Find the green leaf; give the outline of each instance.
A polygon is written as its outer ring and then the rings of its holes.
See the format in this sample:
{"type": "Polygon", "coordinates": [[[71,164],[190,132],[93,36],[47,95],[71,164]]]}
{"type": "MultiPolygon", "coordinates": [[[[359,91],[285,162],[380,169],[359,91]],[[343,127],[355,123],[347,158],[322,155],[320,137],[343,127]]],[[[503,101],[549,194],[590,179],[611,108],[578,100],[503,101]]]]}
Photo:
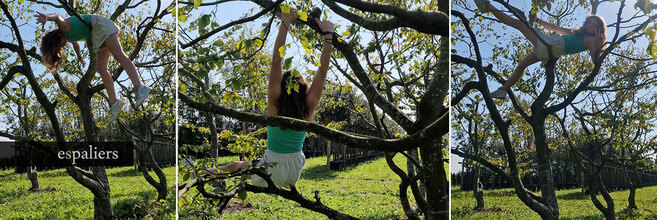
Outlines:
{"type": "Polygon", "coordinates": [[[283,46],[282,46],[278,49],[280,57],[283,58],[285,56],[285,52],[287,48],[284,44],[283,46]]]}
{"type": "Polygon", "coordinates": [[[282,13],[290,13],[290,9],[288,5],[282,4],[281,3],[280,8],[282,13]]]}
{"type": "Polygon", "coordinates": [[[198,8],[198,5],[199,7],[202,3],[202,0],[194,0],[194,5],[193,6],[194,8],[198,8]]]}
{"type": "Polygon", "coordinates": [[[180,84],[180,90],[183,94],[184,93],[187,91],[188,87],[186,84],[180,84]]]}
{"type": "Polygon", "coordinates": [[[188,172],[186,172],[183,177],[183,181],[187,181],[189,178],[190,177],[190,173],[188,172]]]}
{"type": "Polygon", "coordinates": [[[205,28],[210,22],[210,15],[206,14],[202,16],[201,17],[199,20],[199,24],[198,22],[199,27],[199,31],[200,33],[202,29],[204,33],[205,28]]]}
{"type": "Polygon", "coordinates": [[[238,198],[243,201],[247,198],[247,192],[245,190],[241,190],[238,194],[238,198]]]}
{"type": "Polygon", "coordinates": [[[292,58],[294,57],[290,57],[290,58],[285,59],[283,67],[283,69],[289,69],[291,65],[292,61],[292,58]]]}
{"type": "Polygon", "coordinates": [[[306,12],[300,11],[298,11],[299,19],[305,22],[307,22],[307,20],[308,16],[306,12]]]}
{"type": "Polygon", "coordinates": [[[235,90],[241,90],[243,83],[243,81],[241,80],[234,80],[233,82],[233,86],[235,90]]]}
{"type": "Polygon", "coordinates": [[[299,71],[295,69],[294,68],[291,72],[291,76],[294,77],[299,77],[301,76],[299,71]]]}
{"type": "Polygon", "coordinates": [[[245,44],[241,39],[238,43],[238,49],[239,49],[241,53],[246,53],[246,46],[245,44]]]}
{"type": "Polygon", "coordinates": [[[351,35],[352,34],[348,31],[346,31],[342,33],[342,36],[347,37],[351,35]]]}
{"type": "Polygon", "coordinates": [[[263,41],[260,39],[254,39],[254,42],[257,47],[261,47],[263,45],[263,41]]]}
{"type": "Polygon", "coordinates": [[[214,43],[213,41],[213,45],[219,47],[221,47],[223,45],[223,41],[221,39],[217,39],[214,43]]]}
{"type": "Polygon", "coordinates": [[[185,15],[179,15],[178,17],[179,21],[183,23],[187,21],[187,16],[185,15]]]}

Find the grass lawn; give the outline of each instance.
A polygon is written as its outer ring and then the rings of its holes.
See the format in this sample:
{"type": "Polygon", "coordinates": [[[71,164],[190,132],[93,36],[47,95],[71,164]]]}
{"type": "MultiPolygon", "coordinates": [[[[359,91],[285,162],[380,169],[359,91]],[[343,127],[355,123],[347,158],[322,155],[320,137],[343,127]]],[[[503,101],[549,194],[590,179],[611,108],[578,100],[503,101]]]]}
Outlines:
{"type": "MultiPolygon", "coordinates": [[[[350,215],[364,219],[396,219],[405,218],[398,196],[400,179],[387,167],[384,157],[352,167],[342,171],[325,171],[326,157],[308,158],[297,186],[299,192],[309,199],[313,197],[313,191],[319,191],[322,202],[329,207],[350,215]]],[[[302,208],[295,202],[276,196],[262,194],[248,193],[245,203],[251,204],[251,208],[235,213],[224,213],[222,217],[226,219],[327,219],[324,215],[302,208]]],[[[197,200],[196,204],[185,204],[180,207],[180,219],[186,219],[190,218],[195,219],[222,216],[209,205],[197,200]]],[[[405,169],[406,159],[399,155],[394,158],[397,165],[405,169]]],[[[237,160],[237,157],[225,157],[220,159],[220,164],[225,164],[231,161],[237,160]]],[[[198,192],[192,188],[185,196],[195,196],[198,192]]],[[[243,203],[240,199],[234,198],[231,203],[243,203]]]]}
{"type": "MultiPolygon", "coordinates": [[[[451,209],[452,219],[540,219],[539,215],[526,206],[517,197],[512,189],[484,190],[484,197],[487,207],[502,209],[498,212],[473,212],[476,202],[471,191],[463,191],[457,187],[453,187],[451,193],[451,209]]],[[[614,200],[617,219],[657,219],[657,186],[651,186],[637,189],[636,196],[636,202],[639,210],[632,212],[625,211],[628,201],[629,190],[618,191],[610,193],[614,200]]],[[[580,189],[569,189],[556,191],[559,207],[560,219],[604,219],[603,215],[594,206],[589,196],[582,193],[580,189]]],[[[602,196],[597,197],[605,204],[602,196]]]]}
{"type": "MultiPolygon", "coordinates": [[[[41,188],[53,188],[55,191],[34,193],[27,191],[31,186],[26,174],[17,174],[12,170],[0,170],[0,219],[93,219],[93,194],[87,189],[79,184],[62,169],[46,171],[38,173],[41,188]]],[[[122,219],[128,218],[149,219],[170,219],[175,217],[175,195],[174,191],[175,175],[175,167],[164,168],[170,190],[167,201],[155,201],[157,194],[156,190],[146,181],[140,172],[135,172],[131,166],[107,169],[111,192],[111,200],[115,217],[122,219]]]]}

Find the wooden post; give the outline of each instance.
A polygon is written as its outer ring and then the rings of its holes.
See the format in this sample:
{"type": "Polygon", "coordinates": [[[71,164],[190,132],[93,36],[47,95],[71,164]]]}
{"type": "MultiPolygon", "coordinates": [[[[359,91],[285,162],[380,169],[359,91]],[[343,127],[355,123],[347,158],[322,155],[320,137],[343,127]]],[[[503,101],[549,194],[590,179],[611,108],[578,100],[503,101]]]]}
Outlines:
{"type": "Polygon", "coordinates": [[[329,139],[327,142],[326,154],[327,160],[326,167],[327,171],[330,171],[331,152],[331,142],[329,139]]]}
{"type": "Polygon", "coordinates": [[[341,158],[343,162],[343,167],[342,167],[343,169],[347,167],[346,153],[347,147],[346,149],[346,145],[342,145],[342,158],[341,158]]]}

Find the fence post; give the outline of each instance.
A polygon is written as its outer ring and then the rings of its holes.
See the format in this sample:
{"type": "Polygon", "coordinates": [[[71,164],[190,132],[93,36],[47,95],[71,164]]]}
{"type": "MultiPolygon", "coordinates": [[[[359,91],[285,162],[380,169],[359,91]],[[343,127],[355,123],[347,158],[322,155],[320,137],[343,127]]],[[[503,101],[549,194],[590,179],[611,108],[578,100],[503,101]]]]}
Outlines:
{"type": "Polygon", "coordinates": [[[343,169],[347,167],[347,163],[346,150],[347,150],[346,145],[343,144],[342,147],[342,153],[343,167],[342,167],[343,169]]]}
{"type": "Polygon", "coordinates": [[[327,142],[326,155],[327,159],[326,166],[326,170],[329,171],[330,171],[331,152],[331,142],[329,139],[327,142]]]}

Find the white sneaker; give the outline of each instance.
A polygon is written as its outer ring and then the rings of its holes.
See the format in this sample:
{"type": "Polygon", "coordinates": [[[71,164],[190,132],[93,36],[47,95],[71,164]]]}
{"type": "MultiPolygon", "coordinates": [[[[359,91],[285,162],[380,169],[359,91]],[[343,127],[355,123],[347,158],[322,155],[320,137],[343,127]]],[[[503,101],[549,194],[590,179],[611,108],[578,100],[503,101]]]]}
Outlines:
{"type": "Polygon", "coordinates": [[[124,104],[124,102],[122,100],[118,99],[112,106],[111,104],[110,113],[110,122],[114,121],[117,117],[120,112],[122,107],[124,104]]]}
{"type": "Polygon", "coordinates": [[[500,99],[506,99],[507,92],[499,89],[495,90],[494,92],[490,93],[493,98],[500,99]]]}
{"type": "Polygon", "coordinates": [[[486,8],[486,6],[489,2],[489,0],[474,0],[480,12],[484,13],[488,12],[486,8]]]}
{"type": "Polygon", "coordinates": [[[137,107],[142,105],[145,100],[146,102],[146,99],[149,94],[149,93],[151,90],[152,89],[145,85],[141,85],[143,86],[139,86],[136,90],[135,104],[137,107]]]}

